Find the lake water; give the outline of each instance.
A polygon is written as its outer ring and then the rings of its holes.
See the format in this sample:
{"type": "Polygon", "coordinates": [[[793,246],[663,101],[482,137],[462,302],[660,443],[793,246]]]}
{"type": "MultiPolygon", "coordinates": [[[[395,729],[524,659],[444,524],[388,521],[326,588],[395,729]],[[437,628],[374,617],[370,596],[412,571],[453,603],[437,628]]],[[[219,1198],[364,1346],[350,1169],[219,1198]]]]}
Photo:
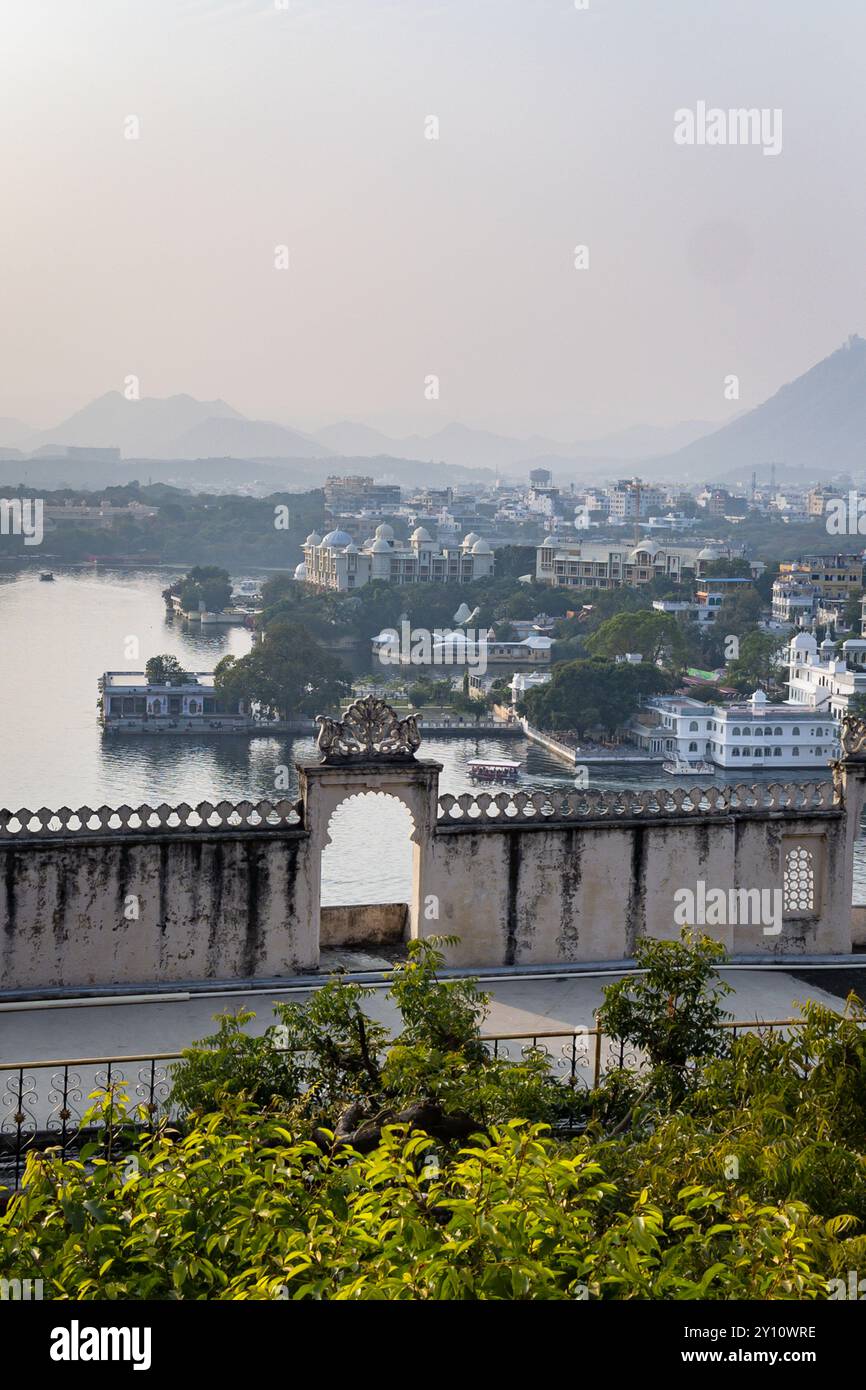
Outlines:
{"type": "MultiPolygon", "coordinates": [[[[171,651],[189,669],[208,672],[224,654],[242,655],[250,648],[251,636],[244,628],[205,628],[167,619],[161,591],[179,571],[56,569],[54,584],[41,582],[35,569],[0,573],[0,750],[0,802],[6,809],[48,809],[211,801],[259,800],[274,797],[277,769],[288,766],[315,753],[312,739],[226,736],[196,737],[103,736],[97,720],[98,678],[105,670],[141,670],[150,655],[171,651]]],[[[411,878],[410,819],[405,807],[388,797],[355,799],[337,810],[323,861],[323,900],[326,904],[406,900],[411,878]]],[[[439,789],[455,794],[472,789],[468,776],[468,760],[481,756],[519,758],[522,786],[572,785],[573,775],[566,765],[526,739],[483,737],[427,740],[420,752],[443,763],[439,789]]],[[[591,769],[591,786],[602,787],[682,785],[656,767],[591,769]]],[[[855,878],[855,899],[866,900],[866,842],[861,843],[855,878]]],[[[297,794],[294,782],[281,796],[297,794]]],[[[781,780],[766,772],[761,780],[781,780]]]]}

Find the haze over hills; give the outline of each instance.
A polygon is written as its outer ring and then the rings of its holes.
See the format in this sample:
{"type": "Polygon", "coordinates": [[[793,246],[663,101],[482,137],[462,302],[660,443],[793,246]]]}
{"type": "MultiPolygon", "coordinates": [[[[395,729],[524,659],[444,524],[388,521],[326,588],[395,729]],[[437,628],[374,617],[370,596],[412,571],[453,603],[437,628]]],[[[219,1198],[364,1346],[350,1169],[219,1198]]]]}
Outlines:
{"type": "Polygon", "coordinates": [[[806,470],[816,477],[845,472],[862,472],[866,453],[866,340],[854,335],[840,348],[764,402],[717,429],[702,421],[689,421],[669,427],[636,426],[596,440],[564,443],[537,436],[520,439],[452,423],[426,436],[391,437],[363,423],[343,422],[309,433],[272,421],[249,419],[222,400],[200,401],[188,395],[130,401],[119,391],[108,392],[49,430],[35,430],[11,418],[0,418],[0,456],[9,462],[25,454],[33,458],[63,455],[65,446],[119,449],[126,460],[207,460],[310,464],[330,459],[331,465],[282,471],[321,478],[329,471],[368,470],[382,480],[407,482],[417,468],[421,481],[445,481],[445,469],[454,470],[451,482],[481,480],[489,474],[524,479],[531,466],[549,466],[559,481],[602,482],[625,472],[692,481],[745,479],[753,468],[763,470],[775,462],[778,477],[806,470]]]}
{"type": "Polygon", "coordinates": [[[335,452],[366,456],[386,454],[403,458],[420,458],[457,465],[486,467],[515,474],[524,474],[526,463],[544,460],[550,465],[578,461],[594,465],[603,460],[614,464],[674,450],[716,428],[711,422],[690,421],[671,426],[637,426],[590,441],[561,442],[540,436],[514,438],[453,423],[429,435],[389,436],[362,423],[344,421],[315,431],[315,437],[335,452]]]}
{"type": "Polygon", "coordinates": [[[280,457],[326,457],[330,451],[315,439],[272,422],[250,420],[222,400],[200,401],[185,393],[165,398],[148,397],[130,401],[119,391],[109,391],[49,430],[31,430],[20,422],[0,419],[0,444],[43,455],[61,453],[66,446],[119,448],[125,457],[164,459],[232,456],[237,458],[280,457]]]}
{"type": "Polygon", "coordinates": [[[720,469],[729,477],[774,462],[788,469],[806,469],[814,476],[839,472],[862,472],[866,461],[866,340],[853,334],[841,347],[793,381],[781,387],[771,398],[719,429],[666,456],[655,459],[649,471],[658,476],[673,474],[694,479],[721,476],[720,469]]]}

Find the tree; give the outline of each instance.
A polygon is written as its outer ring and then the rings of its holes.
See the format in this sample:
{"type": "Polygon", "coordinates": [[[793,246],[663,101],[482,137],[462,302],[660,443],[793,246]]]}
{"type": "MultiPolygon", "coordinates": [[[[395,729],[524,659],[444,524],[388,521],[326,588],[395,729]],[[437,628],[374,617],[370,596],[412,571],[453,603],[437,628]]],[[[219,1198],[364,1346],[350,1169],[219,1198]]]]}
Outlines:
{"type": "Polygon", "coordinates": [[[709,578],[751,578],[751,567],[749,561],[741,557],[721,557],[707,563],[704,569],[704,577],[709,578]]]}
{"type": "Polygon", "coordinates": [[[409,687],[407,694],[408,699],[413,708],[418,709],[432,701],[433,695],[433,688],[431,683],[425,680],[419,680],[409,687]]]}
{"type": "Polygon", "coordinates": [[[862,610],[862,602],[865,591],[859,587],[847,600],[841,614],[840,624],[843,631],[860,633],[862,610]]]}
{"type": "Polygon", "coordinates": [[[730,665],[728,676],[737,689],[750,690],[758,686],[771,687],[777,684],[782,669],[785,646],[777,634],[770,634],[755,630],[747,634],[741,641],[738,658],[730,665]]]}
{"type": "Polygon", "coordinates": [[[176,656],[167,653],[151,657],[145,664],[145,676],[148,684],[164,684],[169,681],[179,682],[190,677],[176,656]]]}
{"type": "Polygon", "coordinates": [[[718,704],[723,698],[722,692],[717,686],[710,684],[701,684],[689,687],[689,693],[692,698],[708,704],[718,704]]]}
{"type": "Polygon", "coordinates": [[[674,678],[649,663],[617,663],[600,658],[578,660],[554,667],[551,679],[547,685],[528,691],[520,707],[533,725],[552,731],[574,731],[581,737],[599,725],[611,734],[624,726],[643,700],[651,695],[670,692],[675,686],[674,678]]]}
{"type": "Polygon", "coordinates": [[[635,959],[641,974],[630,975],[604,989],[604,1002],[598,1012],[599,1027],[616,1040],[627,1042],[647,1053],[654,1067],[672,1069],[678,1084],[683,1084],[688,1062],[726,1052],[728,1040],[718,1026],[726,1017],[719,1003],[733,988],[718,978],[717,969],[727,956],[724,947],[704,934],[693,940],[690,928],[683,928],[679,941],[642,938],[635,943],[635,959]]]}
{"type": "Polygon", "coordinates": [[[268,627],[261,639],[245,657],[226,656],[218,663],[215,670],[215,685],[221,696],[232,702],[244,701],[248,707],[256,705],[285,719],[293,715],[311,715],[331,709],[350,688],[350,679],[338,659],[323,649],[302,625],[284,621],[268,627]]]}
{"type": "Polygon", "coordinates": [[[630,613],[621,613],[605,621],[586,641],[585,645],[591,655],[609,657],[639,652],[647,663],[654,663],[663,656],[668,665],[678,665],[684,646],[681,626],[673,616],[652,610],[644,610],[630,613]]]}
{"type": "Polygon", "coordinates": [[[197,611],[200,603],[204,603],[205,610],[218,612],[225,608],[230,600],[232,589],[230,577],[226,570],[215,566],[201,566],[191,569],[181,582],[178,592],[185,611],[197,611]]]}

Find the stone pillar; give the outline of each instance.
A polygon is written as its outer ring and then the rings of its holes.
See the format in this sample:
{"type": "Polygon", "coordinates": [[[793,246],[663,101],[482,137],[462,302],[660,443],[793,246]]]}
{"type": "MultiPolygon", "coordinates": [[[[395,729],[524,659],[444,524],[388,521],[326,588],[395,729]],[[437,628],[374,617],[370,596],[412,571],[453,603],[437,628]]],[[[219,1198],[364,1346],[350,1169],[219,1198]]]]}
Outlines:
{"type": "Polygon", "coordinates": [[[851,917],[852,945],[866,944],[866,908],[853,909],[853,878],[854,844],[859,835],[862,812],[866,803],[866,721],[847,714],[843,720],[840,739],[842,751],[840,759],[833,764],[833,777],[836,794],[846,811],[845,862],[845,880],[848,886],[847,900],[852,906],[851,917]]]}

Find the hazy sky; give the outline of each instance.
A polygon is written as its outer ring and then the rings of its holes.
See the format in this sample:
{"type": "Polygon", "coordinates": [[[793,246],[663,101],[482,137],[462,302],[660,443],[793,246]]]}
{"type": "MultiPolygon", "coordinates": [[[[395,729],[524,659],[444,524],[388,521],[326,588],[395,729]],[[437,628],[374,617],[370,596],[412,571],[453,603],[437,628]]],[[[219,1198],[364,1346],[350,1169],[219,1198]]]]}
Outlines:
{"type": "Polygon", "coordinates": [[[865,326],[866,184],[866,7],[861,0],[590,0],[586,11],[570,0],[287,0],[122,0],[0,0],[0,413],[44,427],[135,373],[144,395],[222,396],[246,414],[311,427],[344,417],[392,430],[433,430],[450,419],[497,430],[577,439],[642,422],[724,418],[759,401],[865,326]],[[776,158],[756,146],[677,146],[673,112],[706,105],[782,109],[783,148],[776,158]],[[740,401],[724,399],[724,378],[739,375],[740,401]],[[424,400],[424,379],[439,376],[440,400],[424,400]],[[289,270],[274,268],[274,247],[289,246],[289,270]],[[589,246],[589,269],[573,267],[577,244],[589,246]],[[425,139],[425,120],[439,119],[439,140],[425,139]],[[124,138],[130,115],[141,123],[137,141],[124,138]]]}

